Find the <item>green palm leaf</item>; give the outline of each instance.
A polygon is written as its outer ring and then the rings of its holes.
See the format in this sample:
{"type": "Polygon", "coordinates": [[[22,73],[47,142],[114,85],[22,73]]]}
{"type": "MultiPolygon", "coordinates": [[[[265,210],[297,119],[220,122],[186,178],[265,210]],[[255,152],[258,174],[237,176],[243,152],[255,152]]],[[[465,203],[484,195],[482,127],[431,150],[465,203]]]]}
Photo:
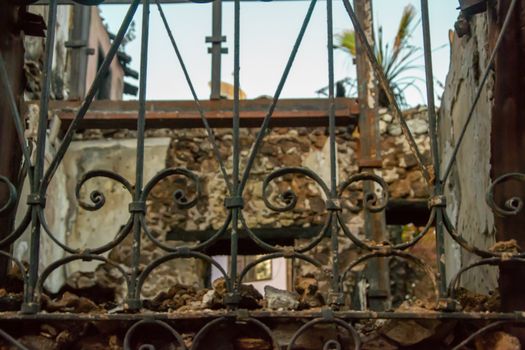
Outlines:
{"type": "MultiPolygon", "coordinates": [[[[420,51],[420,48],[412,46],[409,43],[412,34],[416,26],[416,9],[411,5],[407,5],[403,11],[395,37],[391,45],[385,42],[383,36],[383,28],[379,26],[376,36],[375,44],[373,49],[378,62],[381,66],[389,84],[399,104],[406,107],[406,101],[404,93],[405,89],[414,84],[409,84],[403,83],[403,78],[409,71],[421,68],[413,64],[413,62],[420,51]]],[[[335,36],[337,48],[344,51],[354,58],[356,57],[356,36],[354,30],[346,30],[335,36]]],[[[384,106],[389,105],[384,91],[380,91],[380,104],[384,106]]]]}

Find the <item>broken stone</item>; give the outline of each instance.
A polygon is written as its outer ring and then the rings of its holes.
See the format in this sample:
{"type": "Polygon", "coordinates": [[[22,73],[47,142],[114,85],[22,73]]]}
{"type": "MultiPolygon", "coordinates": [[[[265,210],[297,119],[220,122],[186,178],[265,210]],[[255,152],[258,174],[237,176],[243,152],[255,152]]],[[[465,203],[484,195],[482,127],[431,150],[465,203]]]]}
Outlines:
{"type": "Polygon", "coordinates": [[[52,300],[44,294],[42,296],[42,306],[46,311],[53,312],[61,312],[82,313],[99,312],[103,309],[96,305],[93,301],[89,299],[84,297],[80,297],[72,293],[68,292],[64,292],[61,297],[57,300],[52,300]]]}
{"type": "Polygon", "coordinates": [[[389,187],[391,196],[394,198],[404,198],[409,196],[411,191],[411,184],[409,180],[405,179],[392,183],[389,187]]]}
{"type": "Polygon", "coordinates": [[[385,121],[381,120],[380,119],[379,124],[380,134],[382,135],[386,133],[388,129],[388,125],[385,121]]]}
{"type": "Polygon", "coordinates": [[[381,120],[387,123],[391,123],[393,120],[393,116],[390,114],[386,113],[382,115],[381,116],[381,120]]]}
{"type": "Polygon", "coordinates": [[[407,121],[407,125],[412,134],[419,135],[428,133],[428,122],[422,119],[413,119],[407,121]]]}
{"type": "Polygon", "coordinates": [[[464,288],[459,288],[457,291],[456,298],[460,304],[463,311],[470,312],[499,312],[501,309],[501,299],[498,291],[491,292],[487,295],[475,293],[464,288]]]}
{"type": "Polygon", "coordinates": [[[295,287],[296,292],[300,295],[299,301],[301,309],[305,309],[319,307],[325,305],[324,299],[322,295],[319,291],[319,287],[318,280],[312,275],[310,274],[303,277],[299,277],[296,282],[295,287]]]}
{"type": "Polygon", "coordinates": [[[299,306],[299,294],[296,293],[278,289],[271,286],[265,286],[265,298],[267,305],[268,309],[279,310],[297,310],[299,306]]]}
{"type": "Polygon", "coordinates": [[[504,241],[500,241],[495,243],[489,250],[493,252],[504,253],[517,254],[522,250],[515,239],[510,239],[512,240],[504,241]]]}
{"type": "Polygon", "coordinates": [[[214,290],[210,290],[203,295],[202,302],[202,306],[205,308],[213,308],[214,304],[213,302],[214,300],[215,292],[214,290]]]}
{"type": "Polygon", "coordinates": [[[194,287],[177,284],[169,288],[168,292],[160,292],[154,299],[150,300],[148,299],[144,301],[144,307],[151,310],[163,312],[177,310],[183,311],[186,310],[198,310],[203,307],[202,302],[203,296],[209,291],[205,289],[197,290],[194,287]]]}
{"type": "Polygon", "coordinates": [[[486,334],[475,339],[476,350],[521,350],[522,348],[520,342],[518,338],[507,333],[501,331],[497,331],[492,333],[486,334]]]}
{"type": "Polygon", "coordinates": [[[390,124],[388,127],[388,133],[392,136],[399,136],[402,134],[402,130],[400,126],[397,124],[390,124]]]}
{"type": "MultiPolygon", "coordinates": [[[[261,294],[251,285],[241,284],[239,288],[240,298],[239,307],[247,309],[256,309],[261,307],[261,302],[263,298],[261,294]]],[[[224,299],[228,292],[225,280],[221,277],[212,282],[214,293],[212,301],[207,303],[212,306],[210,308],[214,309],[221,308],[225,307],[224,299]]]]}

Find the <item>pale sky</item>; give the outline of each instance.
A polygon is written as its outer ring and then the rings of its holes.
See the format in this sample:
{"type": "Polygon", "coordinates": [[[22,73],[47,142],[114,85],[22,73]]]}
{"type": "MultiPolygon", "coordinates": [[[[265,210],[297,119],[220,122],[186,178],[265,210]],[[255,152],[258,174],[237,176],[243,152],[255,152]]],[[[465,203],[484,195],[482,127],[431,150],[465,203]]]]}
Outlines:
{"type": "MultiPolygon", "coordinates": [[[[251,99],[263,95],[273,95],[309,5],[309,1],[250,2],[241,2],[241,87],[251,99]]],[[[211,35],[211,4],[165,4],[163,7],[200,99],[208,99],[211,70],[211,59],[207,51],[206,36],[211,35]]],[[[282,94],[283,98],[316,97],[316,91],[327,85],[326,14],[326,1],[319,1],[295,62],[282,94]]],[[[150,50],[148,76],[148,99],[192,99],[158,12],[156,5],[151,4],[150,50]]],[[[448,30],[452,28],[458,14],[456,0],[430,0],[432,48],[446,47],[436,50],[433,55],[435,79],[444,83],[449,64],[448,30]]],[[[411,3],[420,11],[419,1],[397,0],[374,0],[375,24],[384,26],[384,40],[392,41],[404,6],[411,3]]],[[[223,34],[227,36],[228,55],[223,55],[222,80],[231,83],[233,79],[233,2],[224,2],[223,7],[223,34]]],[[[102,14],[113,32],[117,31],[127,7],[119,5],[101,5],[102,14]]],[[[350,76],[355,78],[355,68],[349,56],[336,50],[335,59],[335,80],[350,76]]],[[[352,28],[351,22],[340,0],[334,0],[334,34],[352,28]]],[[[126,50],[133,58],[132,67],[138,71],[139,64],[141,17],[141,7],[135,17],[137,39],[127,46],[126,50]]],[[[406,92],[408,101],[410,105],[425,104],[425,98],[415,88],[406,92]]],[[[420,24],[414,33],[412,44],[423,47],[420,24]]],[[[424,77],[422,56],[418,63],[422,67],[409,73],[411,75],[424,77]]],[[[424,94],[424,83],[420,82],[421,89],[424,94]]],[[[436,87],[438,95],[442,88],[436,87]]]]}

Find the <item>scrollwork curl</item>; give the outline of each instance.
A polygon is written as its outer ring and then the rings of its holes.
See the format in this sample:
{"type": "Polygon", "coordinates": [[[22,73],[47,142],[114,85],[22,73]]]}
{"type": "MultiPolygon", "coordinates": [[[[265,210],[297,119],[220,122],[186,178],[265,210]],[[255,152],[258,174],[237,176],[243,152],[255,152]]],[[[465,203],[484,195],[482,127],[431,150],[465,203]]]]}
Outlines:
{"type": "Polygon", "coordinates": [[[0,207],[0,215],[1,215],[13,209],[17,202],[18,196],[18,194],[16,188],[13,184],[7,177],[3,176],[0,175],[0,184],[4,184],[7,188],[8,192],[8,197],[4,204],[0,207]]]}
{"type": "Polygon", "coordinates": [[[276,170],[266,177],[263,183],[263,187],[262,191],[263,195],[263,200],[266,206],[270,209],[277,212],[286,212],[294,209],[297,203],[298,198],[296,193],[291,190],[288,190],[278,195],[285,204],[284,206],[277,206],[271,203],[270,199],[268,197],[268,188],[271,182],[275,179],[290,174],[303,175],[311,179],[318,184],[327,198],[329,197],[330,191],[328,187],[320,177],[310,169],[297,167],[290,167],[276,170]]]}
{"type": "Polygon", "coordinates": [[[384,210],[388,203],[389,197],[388,186],[386,182],[380,176],[370,173],[361,173],[353,175],[339,186],[339,196],[343,199],[343,194],[348,187],[357,182],[364,181],[371,181],[377,184],[381,187],[383,194],[383,198],[380,200],[375,192],[365,192],[363,200],[364,205],[356,204],[358,205],[349,205],[350,211],[356,213],[366,208],[368,210],[373,213],[376,213],[384,210]]]}
{"type": "Polygon", "coordinates": [[[106,200],[104,195],[101,191],[95,190],[90,193],[90,199],[92,203],[89,203],[82,200],[80,192],[84,184],[91,179],[99,177],[107,178],[118,182],[124,186],[131,195],[134,187],[124,178],[120,175],[110,171],[102,170],[95,170],[88,172],[82,176],[75,189],[75,194],[80,206],[84,209],[90,211],[95,211],[101,209],[104,205],[106,200]]]}
{"type": "Polygon", "coordinates": [[[341,343],[337,340],[328,340],[323,346],[323,350],[341,350],[342,348],[342,347],[341,343]]]}
{"type": "MultiPolygon", "coordinates": [[[[352,325],[338,318],[327,319],[323,318],[317,318],[310,321],[297,330],[289,342],[286,350],[293,350],[295,344],[301,335],[306,333],[309,329],[319,324],[333,324],[342,328],[350,335],[352,336],[353,341],[355,350],[361,349],[361,339],[358,333],[352,325]]],[[[324,343],[323,350],[329,350],[334,349],[327,346],[341,345],[339,341],[333,340],[329,340],[324,343]]],[[[340,349],[336,347],[335,349],[340,349]]]]}
{"type": "Polygon", "coordinates": [[[171,176],[178,175],[182,176],[191,180],[195,183],[195,189],[196,195],[189,200],[184,190],[176,190],[173,194],[174,201],[177,206],[182,209],[188,209],[194,207],[197,203],[201,195],[202,190],[201,187],[201,182],[198,175],[187,169],[181,168],[169,168],[162,171],[158,173],[148,182],[144,188],[141,198],[142,201],[146,201],[147,198],[154,187],[161,181],[171,176]]]}
{"type": "MultiPolygon", "coordinates": [[[[179,333],[168,324],[166,322],[158,320],[143,320],[136,323],[128,329],[124,338],[123,347],[124,350],[131,350],[131,341],[132,337],[138,328],[144,325],[154,325],[159,326],[169,332],[177,342],[179,347],[183,350],[187,350],[188,349],[185,344],[183,338],[180,333],[179,333]]],[[[150,344],[144,344],[140,346],[139,350],[148,350],[155,349],[154,345],[150,344]]]]}
{"type": "Polygon", "coordinates": [[[502,183],[507,182],[513,180],[519,181],[525,183],[525,174],[521,173],[509,173],[499,177],[492,183],[487,192],[486,201],[489,206],[497,215],[502,216],[512,216],[516,215],[522,211],[524,203],[522,198],[515,196],[505,201],[504,207],[499,206],[495,201],[494,196],[494,191],[496,186],[502,183]]]}

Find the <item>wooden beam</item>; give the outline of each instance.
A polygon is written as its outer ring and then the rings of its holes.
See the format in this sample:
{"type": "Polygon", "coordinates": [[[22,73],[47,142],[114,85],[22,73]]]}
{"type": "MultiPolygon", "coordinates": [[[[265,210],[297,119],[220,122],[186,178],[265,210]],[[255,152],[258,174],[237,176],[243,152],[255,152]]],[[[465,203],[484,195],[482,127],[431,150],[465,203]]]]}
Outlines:
{"type": "MultiPolygon", "coordinates": [[[[321,127],[328,126],[328,99],[290,99],[279,101],[270,123],[270,127],[321,127]]],[[[193,128],[202,128],[203,124],[194,101],[148,101],[146,108],[146,128],[151,129],[170,128],[174,129],[193,128]]],[[[137,121],[138,101],[94,101],[85,117],[80,123],[79,129],[135,129],[137,121]]],[[[218,128],[232,128],[233,101],[227,100],[207,101],[200,102],[211,127],[218,128]]],[[[241,100],[241,127],[252,128],[260,127],[272,100],[267,99],[241,100]]],[[[359,111],[358,105],[355,99],[340,98],[336,100],[336,126],[352,126],[356,124],[359,111]]],[[[66,129],[74,119],[81,103],[77,101],[51,101],[50,106],[51,114],[57,115],[62,123],[62,128],[66,129]]]]}

